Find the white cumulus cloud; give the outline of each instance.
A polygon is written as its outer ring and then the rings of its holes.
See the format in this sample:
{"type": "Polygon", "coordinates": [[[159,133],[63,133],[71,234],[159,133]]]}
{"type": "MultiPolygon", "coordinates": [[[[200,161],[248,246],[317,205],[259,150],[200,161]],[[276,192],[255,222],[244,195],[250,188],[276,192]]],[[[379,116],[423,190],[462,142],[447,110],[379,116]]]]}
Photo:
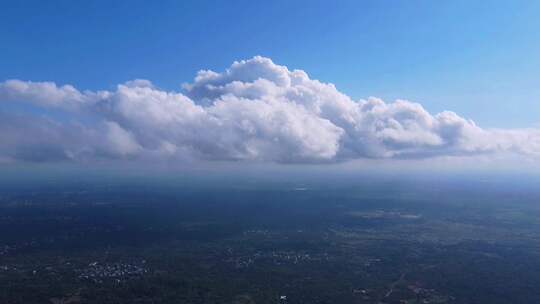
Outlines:
{"type": "Polygon", "coordinates": [[[83,92],[70,85],[59,86],[51,82],[36,82],[10,80],[0,83],[0,159],[16,161],[88,160],[101,158],[112,159],[169,159],[181,161],[202,160],[265,161],[285,163],[324,163],[363,158],[415,158],[467,156],[509,153],[529,157],[537,157],[540,153],[540,129],[485,129],[451,111],[431,115],[420,104],[403,100],[387,103],[377,98],[354,100],[337,90],[334,85],[311,79],[305,72],[277,65],[267,58],[257,56],[248,60],[235,62],[222,73],[206,70],[198,72],[192,83],[184,84],[182,92],[168,92],[160,89],[147,80],[137,79],[118,85],[114,91],[83,92]]]}

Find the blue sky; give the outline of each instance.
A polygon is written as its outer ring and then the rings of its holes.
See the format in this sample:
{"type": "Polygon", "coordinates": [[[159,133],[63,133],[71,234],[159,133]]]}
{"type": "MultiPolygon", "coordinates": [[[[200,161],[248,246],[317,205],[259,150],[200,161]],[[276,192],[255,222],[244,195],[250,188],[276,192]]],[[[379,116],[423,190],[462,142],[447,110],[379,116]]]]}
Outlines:
{"type": "Polygon", "coordinates": [[[144,78],[167,90],[178,90],[181,83],[191,81],[198,69],[224,70],[233,61],[260,55],[272,58],[276,63],[305,70],[313,78],[336,84],[339,90],[355,98],[375,96],[390,100],[403,98],[419,102],[432,112],[450,109],[486,127],[528,127],[540,122],[540,1],[337,1],[273,1],[264,3],[256,1],[3,1],[0,10],[0,80],[16,79],[74,84],[79,89],[109,89],[129,79],[144,78]]]}
{"type": "Polygon", "coordinates": [[[106,89],[133,78],[149,79],[162,88],[175,91],[182,82],[190,81],[198,69],[222,70],[233,61],[259,55],[270,57],[277,63],[305,70],[314,78],[333,83],[342,91],[355,98],[377,96],[386,99],[404,98],[420,102],[430,111],[450,109],[487,127],[527,127],[537,123],[540,116],[540,1],[338,1],[274,1],[263,3],[259,1],[53,1],[4,1],[0,10],[0,34],[2,41],[0,52],[0,78],[69,83],[83,89],[106,89]]]}
{"type": "Polygon", "coordinates": [[[356,162],[363,168],[402,165],[431,168],[434,163],[461,170],[471,167],[538,168],[540,157],[540,1],[384,1],[30,1],[0,2],[0,165],[16,163],[137,163],[196,166],[224,162],[240,167],[247,163],[317,165],[356,162]],[[306,70],[307,75],[293,70],[306,70]]]}

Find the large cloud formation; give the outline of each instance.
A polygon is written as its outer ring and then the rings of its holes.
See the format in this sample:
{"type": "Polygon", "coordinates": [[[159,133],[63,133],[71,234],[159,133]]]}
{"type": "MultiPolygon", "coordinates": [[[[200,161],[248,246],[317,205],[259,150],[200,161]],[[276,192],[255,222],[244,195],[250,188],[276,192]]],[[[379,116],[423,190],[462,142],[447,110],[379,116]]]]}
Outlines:
{"type": "Polygon", "coordinates": [[[521,154],[536,157],[540,152],[540,129],[503,130],[499,129],[482,129],[473,122],[449,111],[431,115],[420,104],[402,100],[388,103],[376,98],[356,101],[338,91],[334,85],[310,79],[305,72],[274,64],[270,59],[258,56],[248,60],[236,62],[224,72],[200,71],[192,83],[184,85],[183,93],[162,91],[147,80],[133,80],[117,86],[115,91],[82,92],[69,85],[59,86],[51,82],[29,82],[11,79],[0,84],[0,160],[15,161],[87,160],[102,158],[123,159],[172,159],[180,161],[207,160],[250,160],[286,163],[327,162],[364,158],[422,158],[442,156],[460,156],[505,153],[521,154]]]}

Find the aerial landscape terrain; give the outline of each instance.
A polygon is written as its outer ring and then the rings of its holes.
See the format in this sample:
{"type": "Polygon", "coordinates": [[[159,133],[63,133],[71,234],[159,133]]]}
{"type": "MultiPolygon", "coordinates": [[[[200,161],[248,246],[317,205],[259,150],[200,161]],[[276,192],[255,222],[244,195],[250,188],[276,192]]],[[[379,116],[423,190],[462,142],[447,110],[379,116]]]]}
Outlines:
{"type": "Polygon", "coordinates": [[[170,178],[150,182],[143,179],[118,180],[50,181],[32,185],[3,187],[0,198],[0,303],[448,303],[522,303],[540,301],[537,285],[540,281],[540,207],[537,203],[540,193],[535,187],[513,186],[498,180],[467,179],[467,181],[422,179],[406,181],[389,178],[364,179],[346,176],[334,179],[309,179],[302,181],[258,181],[239,179],[221,182],[222,187],[209,189],[200,179],[170,178]]]}

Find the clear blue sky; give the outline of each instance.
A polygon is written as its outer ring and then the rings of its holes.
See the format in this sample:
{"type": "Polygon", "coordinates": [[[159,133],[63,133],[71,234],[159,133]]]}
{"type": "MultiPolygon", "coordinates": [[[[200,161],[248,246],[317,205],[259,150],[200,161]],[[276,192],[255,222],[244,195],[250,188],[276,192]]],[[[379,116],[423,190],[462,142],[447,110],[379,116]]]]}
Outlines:
{"type": "Polygon", "coordinates": [[[117,84],[133,78],[149,79],[162,88],[180,90],[180,84],[191,80],[198,69],[224,70],[232,61],[259,55],[270,57],[277,63],[305,70],[314,78],[333,83],[342,91],[355,98],[377,96],[389,100],[404,98],[422,103],[430,111],[453,110],[485,127],[527,127],[540,123],[540,1],[373,1],[109,1],[0,1],[0,80],[16,79],[74,84],[79,89],[111,89],[117,84]]]}

